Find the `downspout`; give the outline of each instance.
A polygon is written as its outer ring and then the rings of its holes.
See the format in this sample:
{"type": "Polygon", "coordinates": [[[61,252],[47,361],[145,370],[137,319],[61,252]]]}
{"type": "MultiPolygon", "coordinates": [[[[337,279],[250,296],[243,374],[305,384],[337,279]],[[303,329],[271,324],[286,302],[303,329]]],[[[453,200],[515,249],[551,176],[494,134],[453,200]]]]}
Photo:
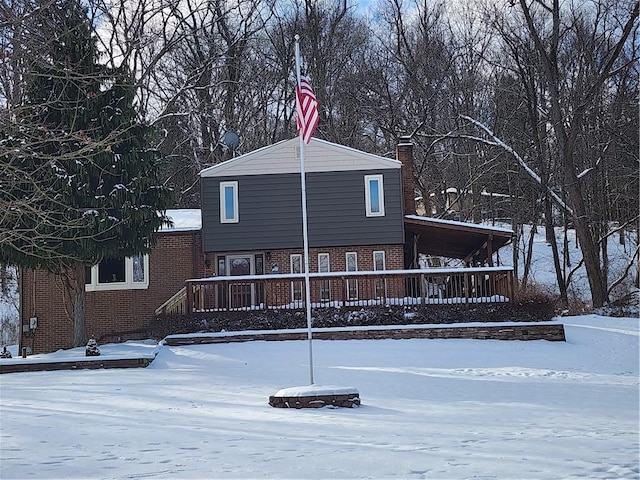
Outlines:
{"type": "Polygon", "coordinates": [[[195,230],[192,230],[191,237],[192,244],[191,248],[192,252],[192,278],[196,278],[201,276],[197,274],[196,253],[196,245],[195,230]]]}
{"type": "Polygon", "coordinates": [[[24,277],[22,268],[17,269],[18,281],[19,315],[20,322],[19,323],[19,335],[18,348],[17,352],[21,352],[21,348],[23,344],[23,326],[24,304],[23,285],[23,281],[24,277]]]}

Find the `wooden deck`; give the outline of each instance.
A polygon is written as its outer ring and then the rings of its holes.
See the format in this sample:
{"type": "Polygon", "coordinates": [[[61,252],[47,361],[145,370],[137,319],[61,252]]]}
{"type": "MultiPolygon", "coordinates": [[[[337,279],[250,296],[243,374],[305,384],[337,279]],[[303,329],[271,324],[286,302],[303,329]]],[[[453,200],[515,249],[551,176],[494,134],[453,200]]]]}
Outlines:
{"type": "MultiPolygon", "coordinates": [[[[386,271],[309,273],[311,308],[354,308],[384,305],[414,306],[419,305],[461,305],[508,303],[514,301],[515,293],[513,271],[511,267],[480,267],[474,268],[434,268],[418,270],[390,270],[386,271]]],[[[156,309],[156,313],[161,315],[260,310],[292,310],[305,308],[305,276],[301,274],[270,274],[266,275],[225,276],[186,280],[185,287],[156,309]]]]}

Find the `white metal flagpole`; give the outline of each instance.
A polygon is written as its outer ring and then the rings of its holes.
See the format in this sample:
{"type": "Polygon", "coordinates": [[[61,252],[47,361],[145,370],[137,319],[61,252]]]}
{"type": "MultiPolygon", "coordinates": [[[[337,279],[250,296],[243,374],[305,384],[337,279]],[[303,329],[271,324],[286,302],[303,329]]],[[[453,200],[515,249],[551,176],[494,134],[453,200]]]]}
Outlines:
{"type": "MultiPolygon", "coordinates": [[[[306,312],[310,375],[310,384],[314,385],[313,364],[312,333],[311,299],[310,294],[309,261],[308,230],[307,219],[306,185],[305,164],[305,143],[303,139],[303,132],[301,129],[299,133],[300,145],[301,188],[302,206],[303,240],[304,274],[306,312]]],[[[301,84],[300,59],[299,42],[299,35],[295,35],[296,79],[298,89],[301,84]]],[[[300,111],[296,112],[299,116],[300,111]]]]}

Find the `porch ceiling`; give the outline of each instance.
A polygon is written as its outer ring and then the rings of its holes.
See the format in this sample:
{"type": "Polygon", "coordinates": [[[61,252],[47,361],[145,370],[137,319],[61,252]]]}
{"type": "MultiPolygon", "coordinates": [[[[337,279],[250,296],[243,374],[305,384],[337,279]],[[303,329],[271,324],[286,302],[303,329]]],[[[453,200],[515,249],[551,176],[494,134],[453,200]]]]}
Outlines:
{"type": "Polygon", "coordinates": [[[416,239],[418,252],[424,254],[472,261],[482,263],[486,262],[490,252],[494,252],[511,242],[514,233],[509,229],[485,226],[469,223],[449,221],[426,217],[409,215],[404,217],[405,235],[407,242],[416,239]]]}

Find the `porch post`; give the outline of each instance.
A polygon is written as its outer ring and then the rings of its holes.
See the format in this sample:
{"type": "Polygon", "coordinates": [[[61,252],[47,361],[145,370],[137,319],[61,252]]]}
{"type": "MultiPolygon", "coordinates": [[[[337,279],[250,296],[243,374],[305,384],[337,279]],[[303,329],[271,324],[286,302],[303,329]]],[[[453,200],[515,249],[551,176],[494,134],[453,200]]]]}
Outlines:
{"type": "Polygon", "coordinates": [[[487,241],[487,262],[488,266],[492,267],[493,265],[493,257],[492,259],[493,254],[493,250],[492,246],[493,242],[493,235],[489,234],[487,241]]]}

